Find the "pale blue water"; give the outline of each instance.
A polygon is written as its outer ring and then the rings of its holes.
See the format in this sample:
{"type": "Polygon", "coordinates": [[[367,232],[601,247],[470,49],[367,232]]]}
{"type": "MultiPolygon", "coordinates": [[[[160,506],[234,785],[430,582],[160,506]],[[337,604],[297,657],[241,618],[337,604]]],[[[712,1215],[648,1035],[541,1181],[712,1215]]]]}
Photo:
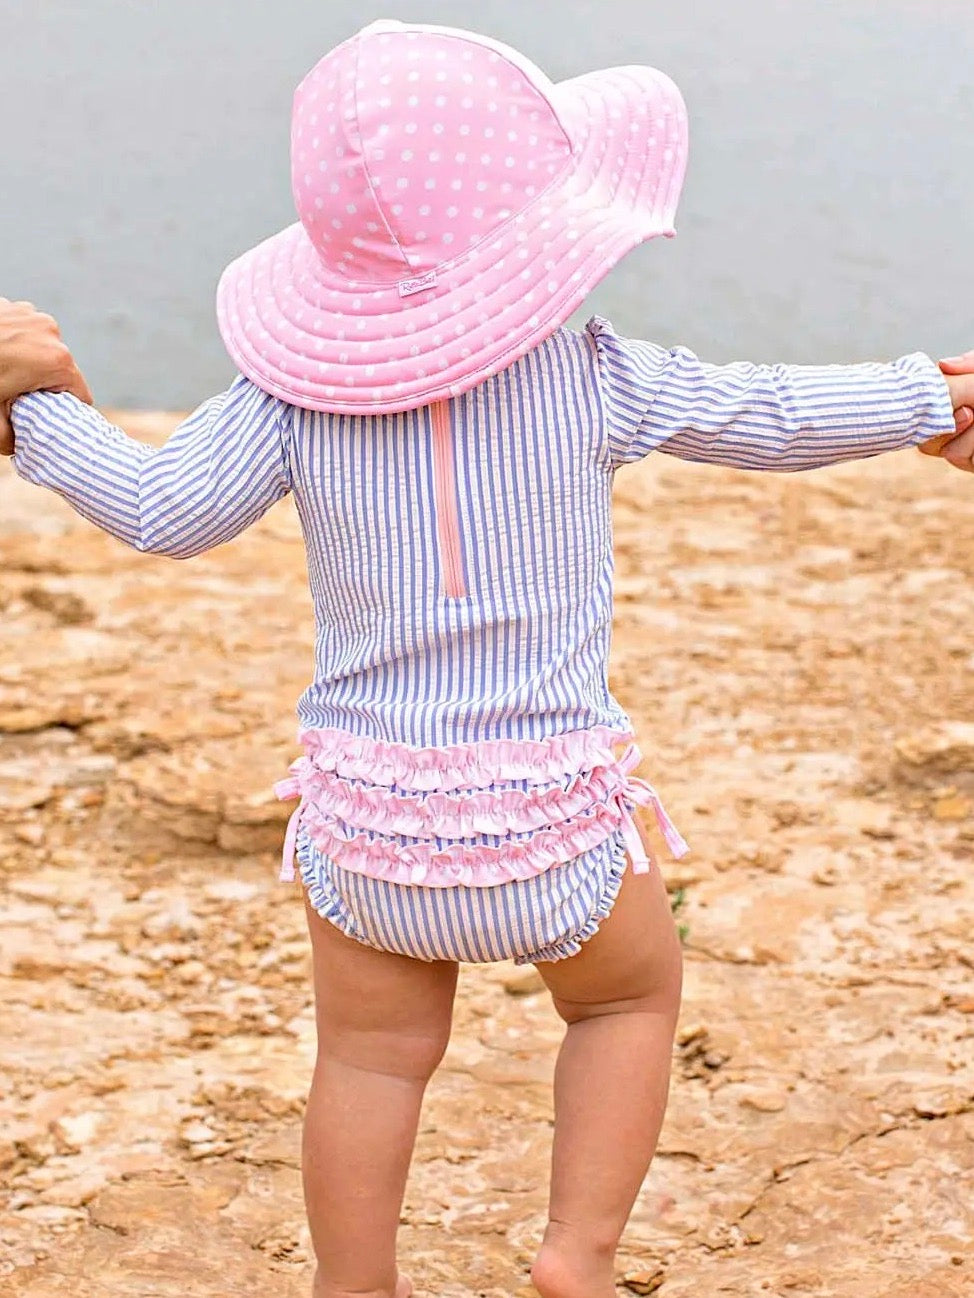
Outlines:
{"type": "Polygon", "coordinates": [[[692,152],[677,240],[641,248],[613,273],[591,302],[623,330],[666,343],[685,342],[710,359],[846,360],[923,348],[940,355],[974,346],[974,111],[969,81],[974,63],[974,20],[969,0],[778,0],[699,0],[680,6],[636,0],[496,0],[390,3],[367,9],[348,0],[170,0],[150,6],[115,0],[0,0],[0,295],[29,297],[58,315],[103,404],[182,407],[223,386],[231,371],[215,329],[212,300],[218,274],[230,257],[292,220],[287,149],[292,86],[323,51],[375,16],[474,26],[521,47],[558,79],[609,63],[654,62],[680,82],[692,114],[692,152]]]}

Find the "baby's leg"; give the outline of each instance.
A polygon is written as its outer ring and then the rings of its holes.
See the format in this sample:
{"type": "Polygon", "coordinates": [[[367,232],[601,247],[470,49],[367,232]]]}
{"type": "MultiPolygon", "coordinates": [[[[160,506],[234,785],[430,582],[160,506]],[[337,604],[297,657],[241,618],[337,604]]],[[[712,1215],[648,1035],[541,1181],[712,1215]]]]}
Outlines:
{"type": "Polygon", "coordinates": [[[397,1275],[395,1247],[400,1210],[426,1083],[440,1061],[449,1039],[457,965],[445,962],[428,963],[371,949],[349,938],[307,906],[313,953],[318,1052],[304,1125],[303,1172],[307,1211],[318,1266],[313,1298],[406,1298],[409,1282],[397,1275]]]}
{"type": "Polygon", "coordinates": [[[614,1298],[613,1266],[617,1245],[654,1153],[666,1105],[673,1039],[681,994],[682,958],[666,890],[655,868],[647,875],[626,874],[616,904],[594,937],[572,958],[537,965],[567,1026],[555,1073],[555,1121],[549,1223],[531,1276],[543,1298],[614,1298]]]}

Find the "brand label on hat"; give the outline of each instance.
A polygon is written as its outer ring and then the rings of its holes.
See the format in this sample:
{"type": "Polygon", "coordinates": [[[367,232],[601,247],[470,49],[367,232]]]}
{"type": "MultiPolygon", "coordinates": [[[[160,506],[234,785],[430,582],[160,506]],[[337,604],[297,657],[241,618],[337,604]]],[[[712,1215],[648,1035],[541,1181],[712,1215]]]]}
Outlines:
{"type": "Polygon", "coordinates": [[[418,277],[398,281],[399,296],[404,298],[434,287],[437,282],[437,274],[435,270],[418,277]]]}

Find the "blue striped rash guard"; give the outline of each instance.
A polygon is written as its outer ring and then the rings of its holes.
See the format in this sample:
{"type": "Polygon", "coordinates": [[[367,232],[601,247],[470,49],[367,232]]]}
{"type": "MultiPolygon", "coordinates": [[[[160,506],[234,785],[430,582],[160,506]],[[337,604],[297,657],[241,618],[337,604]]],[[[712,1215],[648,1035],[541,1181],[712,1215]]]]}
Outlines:
{"type": "Polygon", "coordinates": [[[30,394],[14,403],[15,468],[24,479],[57,492],[86,518],[138,550],[186,559],[232,539],[290,491],[303,528],[316,621],[315,676],[297,704],[302,729],[332,728],[363,738],[426,747],[499,739],[532,740],[599,726],[625,732],[630,723],[607,687],[612,598],[611,488],[615,471],[656,451],[688,460],[759,470],[793,472],[902,449],[955,429],[949,391],[935,363],[919,352],[887,364],[811,367],[702,363],[691,351],[622,338],[597,317],[582,332],[561,329],[515,364],[447,403],[392,415],[352,416],[301,410],[268,395],[242,377],[197,409],[159,450],[142,445],[68,394],[30,394]]]}

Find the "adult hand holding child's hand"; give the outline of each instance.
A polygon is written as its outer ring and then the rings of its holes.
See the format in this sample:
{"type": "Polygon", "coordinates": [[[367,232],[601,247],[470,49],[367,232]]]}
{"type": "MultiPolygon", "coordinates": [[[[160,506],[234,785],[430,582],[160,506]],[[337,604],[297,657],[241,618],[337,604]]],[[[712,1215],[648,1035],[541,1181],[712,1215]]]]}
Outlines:
{"type": "Polygon", "coordinates": [[[922,453],[943,458],[960,470],[974,473],[974,350],[963,355],[940,361],[940,367],[950,389],[955,418],[956,432],[932,439],[919,447],[922,453]]]}
{"type": "Polygon", "coordinates": [[[88,404],[93,404],[93,397],[69,350],[60,337],[58,325],[52,317],[38,311],[29,302],[12,302],[0,296],[0,455],[12,455],[14,451],[14,438],[9,416],[12,401],[27,392],[44,389],[70,392],[88,404]]]}

